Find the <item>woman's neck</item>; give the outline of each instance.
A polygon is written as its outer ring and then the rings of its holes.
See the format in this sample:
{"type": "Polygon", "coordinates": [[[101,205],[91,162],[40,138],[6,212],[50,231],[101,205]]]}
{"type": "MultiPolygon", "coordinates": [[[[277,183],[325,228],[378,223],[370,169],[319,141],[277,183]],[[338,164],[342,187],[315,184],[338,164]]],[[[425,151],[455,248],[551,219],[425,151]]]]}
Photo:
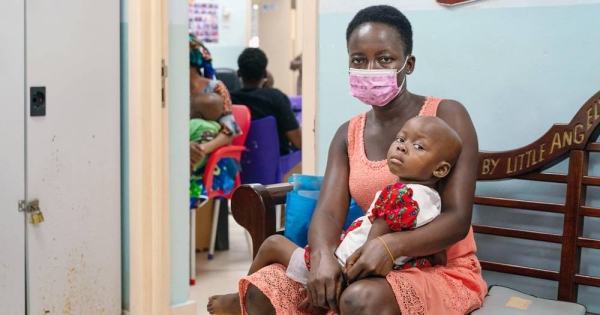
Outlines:
{"type": "Polygon", "coordinates": [[[389,104],[385,106],[373,106],[373,113],[375,120],[379,122],[383,125],[396,124],[407,120],[418,115],[425,99],[421,96],[415,95],[405,90],[389,104]]]}

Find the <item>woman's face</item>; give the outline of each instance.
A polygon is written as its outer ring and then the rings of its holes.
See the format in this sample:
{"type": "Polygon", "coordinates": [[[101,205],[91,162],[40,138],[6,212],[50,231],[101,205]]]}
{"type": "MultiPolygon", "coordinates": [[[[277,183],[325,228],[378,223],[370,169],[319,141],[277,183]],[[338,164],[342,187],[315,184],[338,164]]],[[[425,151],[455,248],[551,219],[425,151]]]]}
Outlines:
{"type": "MultiPolygon", "coordinates": [[[[348,41],[349,64],[349,68],[364,69],[401,69],[407,57],[404,52],[404,45],[397,31],[393,28],[385,24],[379,23],[365,23],[358,26],[351,34],[348,41]]],[[[412,72],[414,64],[414,58],[409,58],[405,70],[408,73],[412,72]]]]}

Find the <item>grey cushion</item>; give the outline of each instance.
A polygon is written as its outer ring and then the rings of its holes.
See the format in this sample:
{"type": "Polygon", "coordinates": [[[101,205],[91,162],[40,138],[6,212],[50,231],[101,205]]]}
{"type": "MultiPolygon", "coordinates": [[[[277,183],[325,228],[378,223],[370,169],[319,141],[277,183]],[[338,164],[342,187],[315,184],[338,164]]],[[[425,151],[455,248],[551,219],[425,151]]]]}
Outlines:
{"type": "Polygon", "coordinates": [[[582,305],[575,303],[540,298],[505,287],[494,285],[490,289],[481,308],[473,312],[472,315],[512,315],[533,314],[546,315],[551,314],[572,315],[585,315],[587,309],[582,305]]]}

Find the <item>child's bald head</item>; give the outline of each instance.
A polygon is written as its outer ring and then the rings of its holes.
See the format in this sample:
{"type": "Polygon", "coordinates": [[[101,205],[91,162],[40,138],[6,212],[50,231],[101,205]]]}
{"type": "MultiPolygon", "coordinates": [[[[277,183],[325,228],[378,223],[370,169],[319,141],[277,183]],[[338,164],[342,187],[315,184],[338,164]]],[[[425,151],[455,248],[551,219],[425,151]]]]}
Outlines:
{"type": "Polygon", "coordinates": [[[190,110],[190,118],[199,118],[207,120],[216,121],[220,118],[223,114],[224,103],[222,98],[219,94],[213,93],[202,93],[198,94],[192,95],[190,110]]]}

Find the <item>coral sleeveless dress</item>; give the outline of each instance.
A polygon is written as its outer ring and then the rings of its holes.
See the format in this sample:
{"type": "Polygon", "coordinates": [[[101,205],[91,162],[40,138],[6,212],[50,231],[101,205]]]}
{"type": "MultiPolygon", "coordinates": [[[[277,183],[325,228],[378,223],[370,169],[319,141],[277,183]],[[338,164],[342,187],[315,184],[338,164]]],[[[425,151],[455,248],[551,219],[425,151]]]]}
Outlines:
{"type": "MultiPolygon", "coordinates": [[[[411,268],[389,272],[386,278],[396,297],[402,315],[430,314],[464,315],[480,307],[487,292],[487,286],[481,275],[481,267],[475,255],[476,247],[471,227],[467,237],[447,249],[447,265],[421,269],[411,268]]],[[[368,209],[374,195],[379,188],[396,181],[395,176],[389,172],[386,161],[369,161],[365,154],[363,137],[366,118],[366,112],[351,119],[348,130],[348,150],[350,165],[350,175],[349,184],[351,195],[363,209],[368,209]]],[[[255,285],[269,298],[275,308],[277,314],[307,314],[296,310],[305,295],[300,291],[301,285],[286,277],[284,266],[276,264],[264,268],[255,273],[240,280],[239,287],[240,297],[243,302],[249,283],[255,285]]],[[[435,116],[441,99],[428,97],[419,115],[435,116]]],[[[242,305],[243,314],[247,314],[244,305],[242,305]]]]}

